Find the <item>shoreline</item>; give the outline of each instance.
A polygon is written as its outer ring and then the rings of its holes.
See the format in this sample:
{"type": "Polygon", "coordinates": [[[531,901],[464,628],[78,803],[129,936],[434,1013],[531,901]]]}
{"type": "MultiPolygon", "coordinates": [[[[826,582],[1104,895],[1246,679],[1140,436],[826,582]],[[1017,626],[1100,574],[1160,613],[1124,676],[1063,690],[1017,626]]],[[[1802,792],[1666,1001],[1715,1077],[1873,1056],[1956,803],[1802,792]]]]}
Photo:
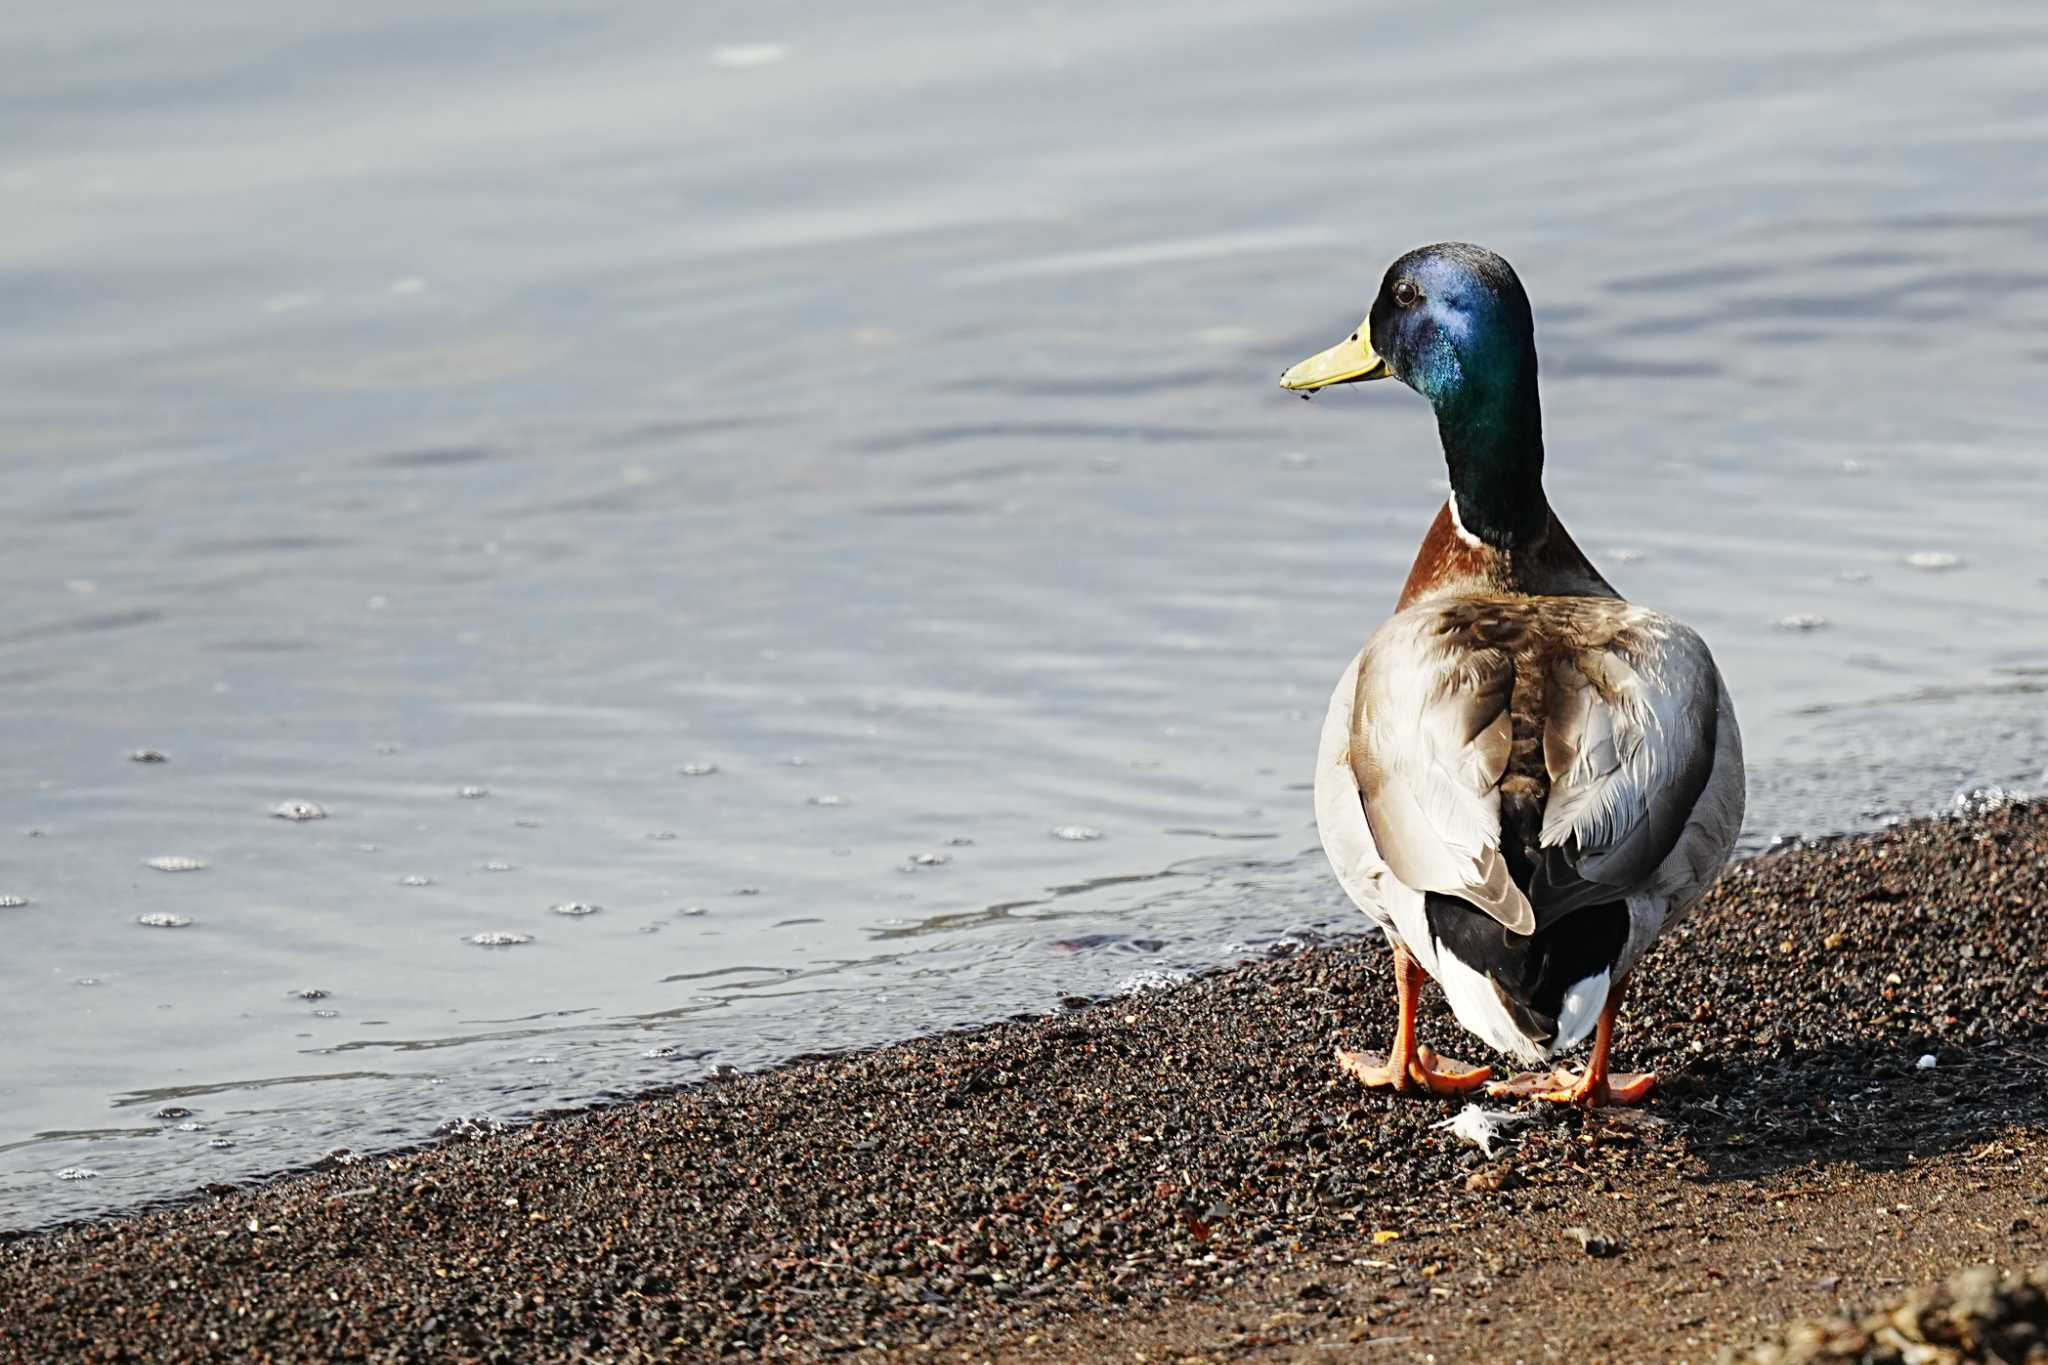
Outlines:
{"type": "MultiPolygon", "coordinates": [[[[1337,1077],[1330,1047],[1382,1040],[1393,1018],[1384,946],[1373,936],[1210,972],[1173,988],[698,1085],[397,1154],[330,1163],[246,1190],[0,1239],[0,1359],[308,1358],[611,1359],[919,1353],[962,1358],[1289,1358],[1376,1343],[1400,1354],[1710,1360],[1793,1319],[1838,1315],[1984,1260],[2022,1270],[2048,1255],[2048,808],[2021,802],[1768,853],[1735,866],[1646,962],[1617,1039],[1617,1064],[1664,1078],[1639,1115],[1531,1112],[1489,1158],[1438,1127],[1460,1104],[1363,1093],[1337,1077]],[[1531,1314],[1589,1291],[1600,1314],[1531,1314]]],[[[1479,1058],[1431,992],[1423,1033],[1445,1051],[1479,1058]]]]}

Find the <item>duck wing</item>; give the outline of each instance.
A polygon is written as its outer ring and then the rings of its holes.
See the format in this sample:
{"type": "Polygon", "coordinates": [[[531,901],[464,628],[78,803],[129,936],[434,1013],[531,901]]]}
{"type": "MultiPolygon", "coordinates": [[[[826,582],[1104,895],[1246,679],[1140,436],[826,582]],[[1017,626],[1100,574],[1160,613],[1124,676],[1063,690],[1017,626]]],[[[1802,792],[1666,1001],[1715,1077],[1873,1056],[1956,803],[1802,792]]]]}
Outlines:
{"type": "Polygon", "coordinates": [[[1707,647],[1693,631],[1657,613],[1612,598],[1468,598],[1420,605],[1396,615],[1376,632],[1360,659],[1351,758],[1376,850],[1397,879],[1413,889],[1458,897],[1518,934],[1532,934],[1576,910],[1650,891],[1688,902],[1724,861],[1740,823],[1742,775],[1733,715],[1707,647]]]}

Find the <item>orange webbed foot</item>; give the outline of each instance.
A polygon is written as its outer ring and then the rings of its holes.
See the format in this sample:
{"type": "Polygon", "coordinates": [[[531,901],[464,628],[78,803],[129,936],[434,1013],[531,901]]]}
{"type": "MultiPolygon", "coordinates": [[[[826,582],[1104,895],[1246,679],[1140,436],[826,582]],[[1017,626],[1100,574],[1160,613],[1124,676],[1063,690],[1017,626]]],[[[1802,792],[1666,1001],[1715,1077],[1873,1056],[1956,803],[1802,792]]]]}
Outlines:
{"type": "Polygon", "coordinates": [[[1639,1103],[1648,1095],[1657,1080],[1653,1073],[1607,1073],[1603,1076],[1594,1074],[1591,1068],[1576,1075],[1562,1067],[1547,1073],[1527,1073],[1487,1086],[1490,1097],[1527,1097],[1558,1103],[1581,1105],[1588,1108],[1639,1103]]]}
{"type": "Polygon", "coordinates": [[[1393,1059],[1380,1054],[1370,1054],[1338,1048],[1335,1055],[1339,1067],[1368,1088],[1391,1088],[1398,1092],[1420,1089],[1436,1095],[1457,1095],[1471,1092],[1486,1082],[1492,1074],[1491,1067],[1477,1067],[1435,1054],[1431,1048],[1421,1047],[1405,1066],[1397,1066],[1393,1059]]]}

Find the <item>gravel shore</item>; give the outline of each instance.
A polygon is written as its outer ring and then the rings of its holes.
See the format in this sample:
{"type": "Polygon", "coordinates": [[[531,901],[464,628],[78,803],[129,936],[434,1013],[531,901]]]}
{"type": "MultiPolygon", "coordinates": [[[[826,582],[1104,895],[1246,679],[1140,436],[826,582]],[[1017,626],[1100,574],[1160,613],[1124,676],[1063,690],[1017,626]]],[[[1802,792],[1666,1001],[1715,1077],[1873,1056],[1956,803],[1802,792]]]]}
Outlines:
{"type": "MultiPolygon", "coordinates": [[[[1490,1157],[1441,1126],[1457,1103],[1362,1093],[1334,1070],[1332,1046],[1383,1042],[1394,1016],[1386,953],[1375,937],[1221,971],[1172,990],[1071,1005],[1053,1016],[782,1069],[386,1159],[348,1160],[254,1191],[0,1244],[0,1360],[616,1360],[905,1354],[922,1359],[1404,1359],[1715,1360],[1802,1319],[1841,1315],[1979,1262],[2026,1268],[2048,1256],[2048,807],[2013,804],[1771,855],[1735,868],[1643,967],[1616,1043],[1618,1066],[1660,1071],[1665,1081],[1640,1113],[1584,1115],[1529,1106],[1490,1157]]],[[[1423,1036],[1451,1054],[1481,1058],[1430,993],[1423,1036]]]]}

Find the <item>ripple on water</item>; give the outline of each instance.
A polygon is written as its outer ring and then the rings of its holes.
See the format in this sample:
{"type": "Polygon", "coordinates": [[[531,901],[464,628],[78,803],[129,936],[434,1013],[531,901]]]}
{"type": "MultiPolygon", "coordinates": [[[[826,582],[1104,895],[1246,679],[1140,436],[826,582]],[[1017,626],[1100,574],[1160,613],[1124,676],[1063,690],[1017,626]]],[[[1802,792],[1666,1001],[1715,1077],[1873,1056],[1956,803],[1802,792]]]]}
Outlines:
{"type": "Polygon", "coordinates": [[[295,822],[307,822],[326,818],[328,813],[320,804],[308,801],[288,800],[275,806],[271,812],[273,817],[295,822]]]}
{"type": "Polygon", "coordinates": [[[180,855],[167,855],[148,859],[145,865],[155,870],[167,873],[182,873],[206,869],[208,865],[203,859],[180,855]]]}
{"type": "Polygon", "coordinates": [[[459,799],[472,800],[481,799],[490,795],[489,789],[480,785],[466,785],[458,788],[455,794],[459,799]]]}
{"type": "Polygon", "coordinates": [[[57,1179],[67,1181],[79,1181],[99,1178],[99,1172],[91,1168],[79,1167],[66,1167],[58,1170],[55,1174],[57,1179]]]}
{"type": "Polygon", "coordinates": [[[1060,840],[1077,842],[1098,840],[1104,837],[1101,830],[1085,825],[1069,824],[1055,827],[1051,831],[1052,836],[1060,840]]]}
{"type": "Polygon", "coordinates": [[[190,1118],[193,1112],[189,1109],[179,1105],[166,1105],[159,1108],[152,1113],[153,1118],[166,1121],[177,1121],[190,1118]]]}
{"type": "Polygon", "coordinates": [[[150,912],[136,916],[136,923],[140,926],[172,929],[190,926],[193,922],[192,918],[184,915],[164,912],[150,912]]]}
{"type": "Polygon", "coordinates": [[[1774,622],[1774,628],[1782,631],[1794,633],[1810,633],[1824,628],[1829,624],[1826,618],[1815,614],[1805,613],[1793,613],[1780,618],[1774,622]]]}
{"type": "Polygon", "coordinates": [[[472,935],[467,941],[477,946],[492,947],[505,947],[522,945],[531,943],[533,939],[531,935],[504,931],[485,931],[472,935]]]}
{"type": "Polygon", "coordinates": [[[422,874],[410,874],[399,878],[399,885],[409,887],[424,887],[432,885],[432,878],[422,874]]]}
{"type": "Polygon", "coordinates": [[[716,774],[720,771],[718,765],[713,762],[691,762],[683,765],[679,770],[681,775],[691,777],[702,777],[716,774]]]}
{"type": "Polygon", "coordinates": [[[583,917],[599,913],[602,907],[595,904],[578,902],[557,903],[550,907],[551,913],[567,917],[583,917]]]}

